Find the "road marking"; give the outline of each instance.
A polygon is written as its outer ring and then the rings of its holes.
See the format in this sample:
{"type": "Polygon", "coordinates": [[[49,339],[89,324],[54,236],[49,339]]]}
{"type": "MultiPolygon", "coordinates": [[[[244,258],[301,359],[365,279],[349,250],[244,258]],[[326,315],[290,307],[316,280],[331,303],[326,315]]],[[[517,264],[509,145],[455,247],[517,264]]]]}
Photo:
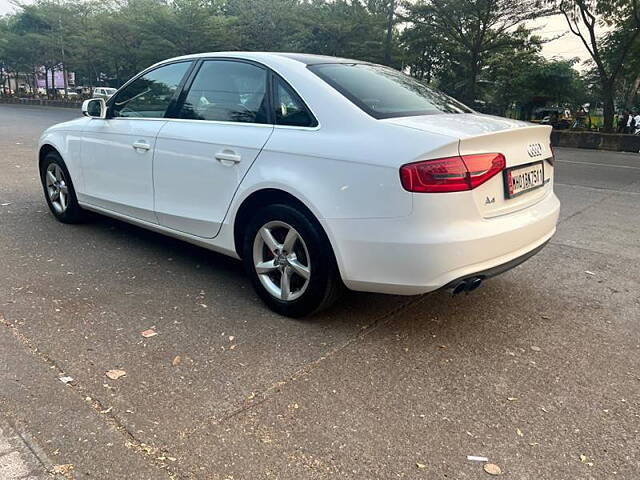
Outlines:
{"type": "Polygon", "coordinates": [[[623,165],[615,165],[598,163],[590,162],[584,162],[565,160],[560,160],[556,159],[555,161],[557,162],[564,163],[568,163],[584,165],[598,166],[618,168],[623,168],[627,169],[640,170],[640,167],[623,165]]]}

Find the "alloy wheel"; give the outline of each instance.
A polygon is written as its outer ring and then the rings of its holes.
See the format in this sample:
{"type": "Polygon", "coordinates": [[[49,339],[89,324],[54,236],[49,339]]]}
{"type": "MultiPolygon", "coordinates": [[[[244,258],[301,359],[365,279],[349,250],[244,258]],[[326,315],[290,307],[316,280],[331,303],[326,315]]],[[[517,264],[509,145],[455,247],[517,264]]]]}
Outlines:
{"type": "Polygon", "coordinates": [[[270,221],[261,227],[257,232],[254,240],[253,251],[254,266],[259,279],[266,290],[274,297],[283,301],[292,301],[302,296],[309,284],[311,276],[311,263],[307,247],[303,239],[297,230],[285,222],[279,221],[270,221]]]}
{"type": "Polygon", "coordinates": [[[52,163],[48,165],[46,172],[46,187],[48,196],[54,209],[57,214],[61,214],[65,212],[68,206],[69,198],[69,191],[63,170],[57,163],[52,163]]]}

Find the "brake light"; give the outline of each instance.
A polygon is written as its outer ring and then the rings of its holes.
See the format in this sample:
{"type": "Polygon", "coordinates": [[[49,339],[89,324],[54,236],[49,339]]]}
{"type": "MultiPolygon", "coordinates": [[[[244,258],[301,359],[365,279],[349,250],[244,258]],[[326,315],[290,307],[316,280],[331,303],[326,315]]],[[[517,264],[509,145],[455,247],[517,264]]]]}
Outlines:
{"type": "Polygon", "coordinates": [[[422,161],[404,165],[400,168],[400,175],[402,186],[410,192],[428,193],[451,192],[464,191],[473,189],[487,181],[505,168],[506,162],[504,155],[497,153],[467,155],[422,161]]]}

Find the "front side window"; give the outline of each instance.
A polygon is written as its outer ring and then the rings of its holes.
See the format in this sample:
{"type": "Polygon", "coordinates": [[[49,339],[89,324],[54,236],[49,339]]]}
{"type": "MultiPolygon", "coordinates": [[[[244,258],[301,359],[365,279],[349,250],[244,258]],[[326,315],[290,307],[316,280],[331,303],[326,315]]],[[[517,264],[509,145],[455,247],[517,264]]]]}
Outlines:
{"type": "Polygon", "coordinates": [[[312,127],[317,125],[316,121],[296,94],[279,78],[277,78],[274,98],[275,120],[277,125],[312,127]]]}
{"type": "Polygon", "coordinates": [[[111,106],[112,117],[145,118],[160,118],[164,117],[168,107],[192,62],[181,62],[163,66],[153,70],[135,80],[121,91],[114,100],[111,106]]]}
{"type": "Polygon", "coordinates": [[[263,68],[247,63],[234,61],[216,60],[204,61],[196,76],[183,104],[180,110],[179,118],[200,120],[221,121],[249,123],[268,123],[266,86],[267,82],[267,71],[263,68]]]}
{"type": "Polygon", "coordinates": [[[332,86],[364,111],[377,119],[385,118],[443,113],[469,113],[473,111],[454,99],[419,82],[411,77],[393,69],[377,65],[352,63],[354,64],[324,64],[312,65],[307,67],[313,72],[332,86]]]}

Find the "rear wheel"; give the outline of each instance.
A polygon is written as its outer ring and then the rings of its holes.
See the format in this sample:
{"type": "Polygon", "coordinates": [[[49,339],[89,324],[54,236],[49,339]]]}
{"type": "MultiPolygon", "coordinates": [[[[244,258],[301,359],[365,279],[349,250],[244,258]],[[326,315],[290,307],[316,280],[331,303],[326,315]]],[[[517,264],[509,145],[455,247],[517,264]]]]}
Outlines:
{"type": "Polygon", "coordinates": [[[328,307],[335,301],[342,289],[342,285],[331,247],[322,230],[315,220],[308,215],[289,205],[278,204],[265,207],[256,213],[245,230],[243,249],[243,261],[257,293],[271,309],[282,315],[293,317],[302,317],[328,307]]]}
{"type": "Polygon", "coordinates": [[[67,168],[63,160],[57,152],[50,152],[45,157],[40,166],[40,174],[46,200],[49,207],[55,218],[64,223],[77,223],[82,222],[85,218],[85,213],[79,205],[77,201],[76,193],[67,168]]]}

